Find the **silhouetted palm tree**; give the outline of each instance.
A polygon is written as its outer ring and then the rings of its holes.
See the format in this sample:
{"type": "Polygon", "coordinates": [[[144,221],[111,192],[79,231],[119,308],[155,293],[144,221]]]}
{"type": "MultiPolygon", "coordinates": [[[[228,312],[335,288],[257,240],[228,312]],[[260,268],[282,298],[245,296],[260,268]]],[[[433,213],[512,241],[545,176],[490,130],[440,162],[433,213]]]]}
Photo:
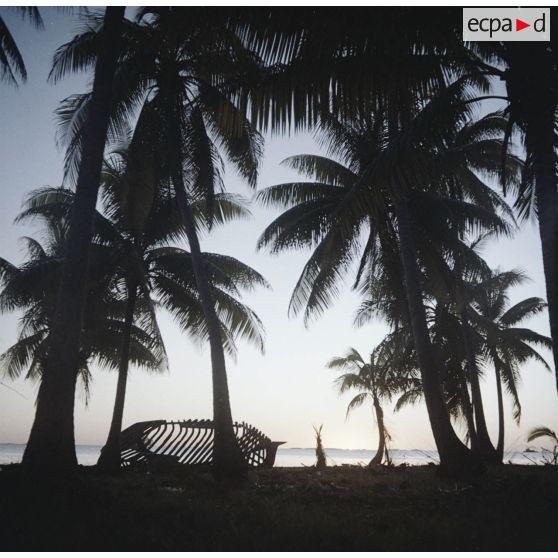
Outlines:
{"type": "MultiPolygon", "coordinates": [[[[410,124],[391,130],[385,115],[364,116],[354,123],[343,125],[333,118],[323,122],[321,131],[329,152],[344,162],[308,155],[289,158],[286,163],[313,178],[314,182],[293,183],[270,187],[258,193],[258,199],[267,205],[277,205],[290,208],[265,229],[258,246],[270,246],[272,253],[294,247],[312,247],[313,252],[295,288],[289,308],[296,312],[305,308],[305,319],[324,310],[338,291],[338,284],[359,257],[361,270],[370,262],[373,269],[379,269],[389,257],[391,269],[395,270],[393,254],[399,259],[402,272],[398,279],[404,286],[408,322],[412,327],[429,415],[443,466],[466,466],[467,452],[452,429],[441,392],[438,368],[431,346],[423,303],[422,266],[442,268],[448,255],[469,249],[459,236],[469,228],[476,227],[506,232],[509,227],[494,211],[506,208],[505,204],[480,178],[499,171],[499,163],[492,155],[501,153],[502,119],[495,116],[470,127],[466,125],[469,104],[462,104],[465,83],[454,84],[442,97],[432,100],[416,113],[410,124]],[[368,238],[364,250],[360,241],[365,233],[368,238]]],[[[520,166],[516,158],[505,160],[516,180],[520,166]]]]}
{"type": "MultiPolygon", "coordinates": [[[[145,214],[140,203],[142,186],[138,169],[134,169],[127,150],[114,153],[105,166],[102,183],[104,213],[96,213],[94,243],[107,251],[115,263],[111,271],[125,305],[125,329],[121,337],[120,363],[116,397],[111,427],[99,463],[105,469],[114,470],[120,466],[120,436],[124,406],[130,346],[130,332],[135,322],[148,323],[151,331],[160,339],[155,312],[154,295],[161,306],[166,307],[188,335],[200,339],[207,339],[207,331],[192,268],[191,254],[182,249],[168,246],[168,242],[184,235],[179,216],[172,209],[172,201],[163,189],[153,189],[150,210],[145,214]],[[130,189],[135,193],[130,201],[130,189]]],[[[240,289],[251,289],[258,285],[268,286],[261,275],[232,257],[203,253],[203,258],[216,304],[224,346],[234,355],[236,337],[244,338],[254,343],[263,351],[262,325],[257,316],[246,306],[239,301],[240,289]]],[[[75,197],[71,191],[60,188],[45,188],[36,191],[29,196],[19,220],[39,217],[54,225],[71,214],[75,197]]],[[[239,199],[229,194],[217,194],[211,223],[204,204],[194,207],[196,226],[201,229],[247,213],[239,199]]]]}
{"type": "Polygon", "coordinates": [[[496,450],[499,460],[502,461],[504,450],[504,428],[503,385],[513,398],[515,420],[519,423],[521,408],[517,387],[520,377],[520,366],[530,359],[534,359],[550,370],[545,360],[531,345],[536,345],[552,350],[552,339],[524,327],[519,327],[520,322],[541,312],[546,308],[546,304],[542,299],[535,297],[527,298],[509,307],[509,288],[525,281],[527,276],[516,270],[505,272],[495,271],[491,276],[477,286],[474,299],[468,311],[471,316],[473,326],[482,339],[482,354],[485,360],[494,367],[497,389],[499,426],[496,450]]]}
{"type": "MultiPolygon", "coordinates": [[[[2,285],[0,296],[0,312],[22,311],[19,339],[0,356],[0,366],[9,378],[14,379],[25,373],[26,377],[41,382],[43,375],[43,356],[48,348],[49,336],[63,261],[63,249],[67,227],[65,223],[59,221],[57,225],[52,223],[47,232],[44,245],[33,239],[26,237],[28,257],[19,267],[0,258],[0,270],[2,285]]],[[[154,371],[160,371],[166,368],[165,352],[160,337],[147,324],[129,326],[124,318],[126,302],[119,297],[118,292],[108,287],[113,284],[109,273],[113,265],[103,247],[96,246],[92,253],[92,260],[96,265],[88,285],[88,294],[79,359],[79,374],[88,397],[91,374],[90,365],[93,360],[103,367],[118,369],[121,364],[120,340],[125,333],[129,337],[128,350],[129,360],[136,365],[154,371]]]]}
{"type": "MultiPolygon", "coordinates": [[[[210,20],[202,12],[171,8],[140,9],[136,22],[126,21],[123,30],[123,50],[115,80],[111,127],[117,130],[136,109],[140,110],[137,126],[142,128],[142,141],[151,146],[160,164],[161,178],[172,185],[191,253],[192,262],[209,335],[212,365],[215,436],[213,461],[215,473],[241,471],[245,466],[234,434],[228,387],[225,359],[217,314],[203,260],[192,209],[193,204],[202,198],[212,212],[215,193],[223,188],[221,151],[249,183],[254,185],[261,151],[261,140],[237,107],[229,100],[228,87],[242,76],[243,68],[253,66],[253,58],[220,19],[210,20]]],[[[99,48],[98,25],[60,49],[55,60],[53,76],[58,77],[70,70],[86,66],[95,58],[99,48]]],[[[67,124],[69,147],[67,168],[72,169],[72,159],[81,152],[81,122],[84,112],[88,112],[89,99],[87,95],[71,97],[61,109],[67,124]]]]}
{"type": "Polygon", "coordinates": [[[382,352],[381,347],[377,347],[371,354],[369,362],[366,362],[357,350],[351,347],[345,356],[332,358],[327,364],[328,368],[346,371],[335,380],[340,394],[350,391],[358,391],[357,395],[352,399],[347,408],[347,418],[352,410],[371,400],[374,410],[379,438],[377,452],[370,462],[369,466],[381,464],[387,451],[387,443],[390,439],[390,435],[385,425],[382,405],[390,401],[394,394],[402,387],[404,380],[398,377],[390,367],[390,361],[382,352]]]}
{"type": "Polygon", "coordinates": [[[55,469],[69,469],[77,466],[73,417],[76,379],[79,365],[80,335],[86,298],[89,251],[93,230],[93,222],[110,111],[114,73],[118,56],[124,7],[106,7],[100,52],[96,64],[90,104],[83,132],[83,148],[76,188],[76,201],[68,234],[62,278],[60,282],[56,308],[49,333],[48,350],[44,357],[43,376],[37,402],[35,418],[22,460],[24,465],[44,472],[55,469]]]}

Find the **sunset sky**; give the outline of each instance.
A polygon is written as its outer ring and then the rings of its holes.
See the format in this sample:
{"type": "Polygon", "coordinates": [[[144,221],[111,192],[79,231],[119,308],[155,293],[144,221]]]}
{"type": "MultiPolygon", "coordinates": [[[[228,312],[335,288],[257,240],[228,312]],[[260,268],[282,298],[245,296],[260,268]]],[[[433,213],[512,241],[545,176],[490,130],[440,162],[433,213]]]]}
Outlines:
{"type": "MultiPolygon", "coordinates": [[[[259,290],[243,298],[258,313],[266,329],[266,355],[241,342],[237,362],[228,360],[231,401],[234,419],[251,423],[275,440],[287,441],[287,447],[306,447],[314,445],[312,425],[322,424],[325,447],[374,448],[377,438],[371,408],[358,409],[346,422],[345,413],[350,394],[339,399],[332,383],[335,373],[324,368],[330,357],[342,354],[352,345],[365,355],[388,333],[382,322],[373,322],[356,330],[352,323],[359,299],[349,291],[354,276],[348,275],[344,294],[328,312],[305,328],[300,317],[287,317],[289,297],[308,254],[299,252],[274,256],[256,250],[256,241],[266,225],[278,214],[252,204],[253,219],[228,225],[201,239],[203,250],[233,255],[262,273],[274,288],[269,291],[259,290]]],[[[12,225],[27,193],[36,187],[61,185],[63,153],[56,148],[54,110],[63,97],[86,90],[88,75],[73,76],[54,86],[46,81],[54,50],[76,33],[75,15],[41,7],[46,29],[38,32],[5,8],[0,9],[23,54],[30,79],[18,89],[0,83],[0,149],[2,153],[0,168],[0,257],[19,264],[25,255],[19,237],[38,233],[39,226],[12,225]]],[[[156,419],[211,418],[211,376],[208,350],[193,343],[179,331],[169,316],[161,313],[161,324],[170,364],[170,372],[156,376],[134,369],[130,377],[123,425],[141,420],[156,419]]],[[[506,400],[507,424],[506,449],[525,449],[527,431],[540,423],[556,429],[558,404],[554,376],[533,362],[524,367],[520,395],[523,407],[521,428],[513,425],[510,400],[506,400]]],[[[484,254],[490,265],[504,269],[522,268],[533,280],[514,290],[512,302],[531,296],[545,296],[538,230],[533,222],[525,222],[514,238],[490,243],[484,254]]],[[[90,403],[86,409],[82,392],[76,401],[76,442],[80,444],[102,444],[106,439],[116,386],[116,371],[95,369],[90,403]]],[[[37,385],[22,379],[14,383],[5,378],[1,380],[20,394],[0,384],[0,442],[25,443],[33,417],[37,385]]],[[[258,189],[297,178],[297,174],[280,166],[281,160],[290,155],[321,152],[310,134],[267,138],[258,189]]],[[[386,422],[396,448],[432,449],[434,445],[423,403],[395,414],[386,407],[386,422]]],[[[491,433],[496,434],[496,395],[492,370],[487,368],[484,401],[491,433]]],[[[18,315],[4,315],[0,317],[0,353],[16,340],[18,315]]],[[[232,172],[227,173],[225,183],[229,191],[252,197],[254,193],[232,172]]],[[[548,334],[547,313],[525,323],[540,333],[548,334]]]]}

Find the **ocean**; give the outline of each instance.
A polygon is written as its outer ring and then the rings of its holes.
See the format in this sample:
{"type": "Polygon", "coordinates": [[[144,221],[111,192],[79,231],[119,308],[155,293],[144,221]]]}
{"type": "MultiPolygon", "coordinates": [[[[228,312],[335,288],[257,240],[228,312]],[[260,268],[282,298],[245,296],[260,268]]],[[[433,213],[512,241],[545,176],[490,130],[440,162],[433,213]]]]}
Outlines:
{"type": "MultiPolygon", "coordinates": [[[[366,465],[374,455],[375,451],[364,449],[360,450],[333,448],[325,448],[328,465],[366,465]]],[[[281,467],[313,466],[316,460],[314,448],[279,448],[274,466],[281,467]]],[[[407,450],[393,449],[390,454],[394,464],[423,465],[430,463],[438,463],[438,455],[436,451],[416,450],[407,450]]],[[[521,452],[509,452],[504,455],[504,462],[509,463],[529,465],[543,465],[550,457],[552,453],[539,451],[521,452]]],[[[25,444],[0,444],[0,465],[20,462],[25,448],[25,444]]],[[[82,465],[95,465],[102,446],[86,445],[76,445],[78,462],[82,465]]]]}

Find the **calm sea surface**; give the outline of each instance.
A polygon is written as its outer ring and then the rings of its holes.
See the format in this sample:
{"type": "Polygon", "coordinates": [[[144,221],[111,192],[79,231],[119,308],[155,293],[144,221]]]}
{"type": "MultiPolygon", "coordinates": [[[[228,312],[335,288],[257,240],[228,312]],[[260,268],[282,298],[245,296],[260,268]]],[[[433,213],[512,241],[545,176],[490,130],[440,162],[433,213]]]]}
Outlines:
{"type": "MultiPolygon", "coordinates": [[[[285,467],[308,466],[315,464],[315,453],[313,448],[279,448],[275,465],[285,467]]],[[[374,450],[352,450],[333,448],[326,448],[326,454],[328,458],[328,465],[339,465],[343,464],[362,465],[367,464],[374,454],[374,450]]],[[[392,450],[391,454],[394,464],[406,463],[410,465],[418,465],[438,462],[437,452],[433,451],[411,450],[392,450]]],[[[545,459],[550,458],[550,453],[542,452],[510,452],[504,455],[504,461],[519,464],[543,464],[545,459]]],[[[0,444],[0,465],[20,462],[25,445],[21,444],[0,444]]],[[[78,445],[76,449],[78,461],[81,465],[92,465],[96,463],[101,448],[100,446],[78,445]]]]}

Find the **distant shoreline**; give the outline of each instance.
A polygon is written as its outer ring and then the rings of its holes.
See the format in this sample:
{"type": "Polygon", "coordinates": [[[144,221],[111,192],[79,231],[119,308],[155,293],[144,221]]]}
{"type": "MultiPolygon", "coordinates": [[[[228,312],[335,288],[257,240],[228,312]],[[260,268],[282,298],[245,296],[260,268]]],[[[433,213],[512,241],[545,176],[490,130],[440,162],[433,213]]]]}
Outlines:
{"type": "MultiPolygon", "coordinates": [[[[364,466],[368,464],[376,452],[376,448],[368,449],[325,448],[327,464],[331,466],[348,465],[364,466]]],[[[298,447],[288,448],[280,447],[277,452],[275,467],[304,467],[313,466],[316,461],[315,448],[304,448],[298,447]]],[[[433,464],[438,464],[439,458],[436,450],[426,450],[414,449],[410,450],[390,449],[389,454],[392,464],[396,466],[403,465],[415,466],[433,464]]],[[[518,465],[544,465],[551,456],[551,452],[533,451],[529,447],[530,451],[523,450],[509,451],[504,454],[504,463],[510,463],[518,465]]],[[[21,462],[24,450],[26,444],[8,443],[0,443],[0,466],[21,462]]],[[[76,448],[78,463],[84,466],[96,465],[102,445],[78,444],[76,448]]]]}

